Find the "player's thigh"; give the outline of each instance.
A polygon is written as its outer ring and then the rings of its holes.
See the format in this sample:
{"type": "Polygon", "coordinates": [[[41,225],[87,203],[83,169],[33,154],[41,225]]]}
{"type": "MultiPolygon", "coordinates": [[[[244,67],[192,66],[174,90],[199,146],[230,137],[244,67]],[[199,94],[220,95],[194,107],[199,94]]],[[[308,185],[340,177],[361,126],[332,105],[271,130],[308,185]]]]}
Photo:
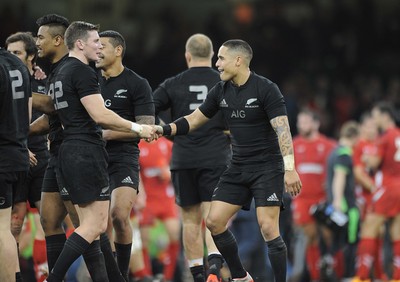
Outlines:
{"type": "Polygon", "coordinates": [[[8,232],[10,231],[11,217],[11,205],[10,207],[2,209],[0,209],[0,232],[8,232]]]}
{"type": "Polygon", "coordinates": [[[251,180],[250,188],[255,200],[255,207],[272,206],[278,206],[282,208],[284,207],[283,203],[284,181],[284,174],[281,170],[277,169],[276,170],[262,171],[251,173],[246,173],[248,178],[251,180]]]}
{"type": "Polygon", "coordinates": [[[61,224],[67,214],[67,211],[62,200],[60,195],[58,191],[56,192],[42,192],[41,197],[41,204],[40,208],[41,214],[41,219],[43,227],[45,230],[49,228],[58,228],[61,224]]]}
{"type": "Polygon", "coordinates": [[[139,179],[139,170],[135,167],[137,167],[134,156],[126,156],[122,155],[118,162],[108,162],[108,171],[110,182],[110,189],[112,192],[120,187],[130,187],[138,193],[139,179]]]}
{"type": "Polygon", "coordinates": [[[107,153],[102,145],[91,144],[86,142],[72,141],[68,142],[64,141],[60,148],[59,157],[59,171],[61,181],[69,193],[72,203],[81,205],[88,204],[94,201],[110,201],[109,179],[107,169],[107,153]]]}
{"type": "Polygon", "coordinates": [[[200,197],[202,202],[210,202],[212,198],[213,194],[214,191],[217,186],[221,176],[223,173],[227,168],[227,166],[217,166],[215,167],[203,168],[197,169],[197,177],[198,183],[197,185],[200,197]]]}

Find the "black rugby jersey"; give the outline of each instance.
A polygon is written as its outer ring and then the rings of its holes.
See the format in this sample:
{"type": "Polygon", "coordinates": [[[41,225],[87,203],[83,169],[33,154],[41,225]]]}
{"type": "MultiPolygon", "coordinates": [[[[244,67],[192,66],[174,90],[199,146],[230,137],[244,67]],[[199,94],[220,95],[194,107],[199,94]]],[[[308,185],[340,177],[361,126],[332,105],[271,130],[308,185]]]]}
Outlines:
{"type": "Polygon", "coordinates": [[[29,114],[28,103],[31,92],[30,75],[28,69],[19,58],[5,50],[0,48],[0,172],[21,171],[27,171],[29,168],[29,157],[27,147],[27,140],[29,128],[29,114]]]}
{"type": "Polygon", "coordinates": [[[98,77],[94,69],[73,57],[69,57],[56,69],[49,86],[48,92],[53,99],[55,108],[64,128],[63,132],[64,140],[83,140],[99,144],[103,143],[102,139],[101,128],[93,120],[82,104],[80,99],[86,96],[94,94],[100,94],[98,77]]]}
{"type": "MultiPolygon", "coordinates": [[[[49,120],[49,130],[48,139],[50,142],[50,152],[53,156],[58,154],[58,150],[63,140],[63,130],[60,119],[57,114],[53,114],[48,116],[49,120]]],[[[47,79],[46,86],[46,94],[51,95],[49,91],[50,87],[50,84],[54,83],[54,76],[58,69],[68,58],[68,54],[67,54],[57,62],[51,65],[50,72],[47,79]]]]}
{"type": "MultiPolygon", "coordinates": [[[[101,93],[104,99],[105,106],[119,115],[123,118],[134,122],[136,116],[154,116],[154,106],[152,94],[152,90],[147,80],[128,68],[125,67],[122,73],[117,76],[106,79],[104,77],[100,78],[101,93]]],[[[124,146],[134,146],[134,152],[139,153],[138,144],[140,140],[138,137],[135,141],[121,141],[113,140],[107,142],[106,146],[107,152],[124,152],[124,146]]]]}
{"type": "MultiPolygon", "coordinates": [[[[219,113],[203,126],[192,132],[183,136],[174,136],[173,151],[171,162],[171,169],[186,169],[225,165],[229,162],[231,152],[229,137],[222,132],[226,127],[221,115],[219,113]]],[[[218,72],[209,67],[192,67],[171,78],[167,79],[158,87],[154,93],[154,99],[156,114],[165,110],[170,109],[172,121],[191,113],[201,105],[206,98],[210,89],[220,80],[218,72]]]]}
{"type": "Polygon", "coordinates": [[[210,92],[205,101],[200,107],[201,112],[207,117],[211,117],[221,111],[230,129],[233,154],[231,164],[234,166],[240,166],[242,170],[265,170],[266,167],[277,165],[277,161],[282,163],[282,158],[276,133],[270,124],[270,120],[278,116],[287,115],[283,96],[276,84],[267,79],[252,72],[248,80],[244,85],[237,87],[230,81],[218,83],[210,92]]]}
{"type": "MultiPolygon", "coordinates": [[[[28,141],[28,146],[29,150],[33,152],[37,152],[41,151],[48,150],[47,138],[47,134],[43,135],[29,136],[28,141]]],[[[31,76],[31,84],[32,92],[33,92],[46,95],[45,84],[46,80],[38,80],[31,76]]],[[[41,116],[42,116],[43,113],[34,109],[32,109],[32,115],[31,122],[32,122],[41,116]]]]}

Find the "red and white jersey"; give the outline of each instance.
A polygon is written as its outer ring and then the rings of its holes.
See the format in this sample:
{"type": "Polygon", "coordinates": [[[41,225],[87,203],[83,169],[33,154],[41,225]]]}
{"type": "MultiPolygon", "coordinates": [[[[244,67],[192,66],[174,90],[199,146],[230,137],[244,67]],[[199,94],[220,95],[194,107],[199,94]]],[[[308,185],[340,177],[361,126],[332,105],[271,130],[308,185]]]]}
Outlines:
{"type": "Polygon", "coordinates": [[[305,138],[299,135],[293,139],[294,152],[296,168],[302,182],[302,191],[296,199],[314,199],[318,200],[325,197],[325,187],[326,165],[327,159],[332,149],[336,147],[336,141],[332,140],[321,134],[320,133],[317,137],[311,140],[305,138]]]}
{"type": "Polygon", "coordinates": [[[381,162],[380,169],[382,173],[382,185],[387,188],[400,188],[400,128],[396,127],[389,129],[379,138],[377,143],[378,147],[378,156],[380,156],[382,160],[381,162]]]}
{"type": "Polygon", "coordinates": [[[365,165],[364,160],[365,156],[370,155],[377,155],[378,151],[378,147],[376,143],[376,141],[364,139],[360,139],[354,146],[353,151],[353,165],[354,167],[358,166],[362,167],[365,171],[371,178],[371,179],[374,183],[373,177],[374,179],[374,175],[372,175],[365,165]]]}
{"type": "Polygon", "coordinates": [[[169,163],[171,158],[172,146],[172,142],[165,138],[161,138],[156,141],[149,143],[142,141],[139,143],[140,155],[139,159],[140,169],[140,174],[146,193],[147,202],[156,202],[165,200],[165,197],[174,197],[174,192],[171,183],[171,179],[169,167],[169,163]]]}

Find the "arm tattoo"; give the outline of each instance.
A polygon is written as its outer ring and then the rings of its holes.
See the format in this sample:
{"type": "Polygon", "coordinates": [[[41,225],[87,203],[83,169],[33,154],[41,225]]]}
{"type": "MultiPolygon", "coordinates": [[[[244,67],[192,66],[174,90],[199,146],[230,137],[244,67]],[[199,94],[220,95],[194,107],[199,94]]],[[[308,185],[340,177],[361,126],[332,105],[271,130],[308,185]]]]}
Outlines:
{"type": "Polygon", "coordinates": [[[278,116],[270,121],[271,124],[277,135],[280,148],[281,152],[283,156],[289,155],[294,153],[293,150],[292,137],[290,131],[290,127],[288,121],[287,116],[278,116]]]}
{"type": "Polygon", "coordinates": [[[144,115],[142,116],[136,116],[135,119],[136,123],[142,124],[153,125],[155,124],[155,120],[154,116],[144,115]]]}

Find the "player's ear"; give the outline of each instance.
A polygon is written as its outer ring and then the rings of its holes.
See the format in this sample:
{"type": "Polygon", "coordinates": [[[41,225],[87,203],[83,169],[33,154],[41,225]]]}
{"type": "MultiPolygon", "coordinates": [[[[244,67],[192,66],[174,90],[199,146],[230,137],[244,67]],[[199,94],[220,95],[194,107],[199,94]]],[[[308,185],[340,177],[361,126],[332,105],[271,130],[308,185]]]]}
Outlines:
{"type": "Polygon", "coordinates": [[[59,45],[64,44],[64,38],[60,35],[56,35],[53,39],[54,45],[57,46],[61,46],[59,45]]]}
{"type": "Polygon", "coordinates": [[[119,45],[115,48],[115,52],[116,56],[122,56],[123,51],[123,47],[120,45],[119,45]]]}
{"type": "Polygon", "coordinates": [[[241,56],[237,56],[235,59],[235,66],[239,67],[242,63],[243,58],[241,56]]]}
{"type": "Polygon", "coordinates": [[[185,53],[185,58],[187,62],[190,62],[192,58],[192,56],[187,50],[185,53]]]}

